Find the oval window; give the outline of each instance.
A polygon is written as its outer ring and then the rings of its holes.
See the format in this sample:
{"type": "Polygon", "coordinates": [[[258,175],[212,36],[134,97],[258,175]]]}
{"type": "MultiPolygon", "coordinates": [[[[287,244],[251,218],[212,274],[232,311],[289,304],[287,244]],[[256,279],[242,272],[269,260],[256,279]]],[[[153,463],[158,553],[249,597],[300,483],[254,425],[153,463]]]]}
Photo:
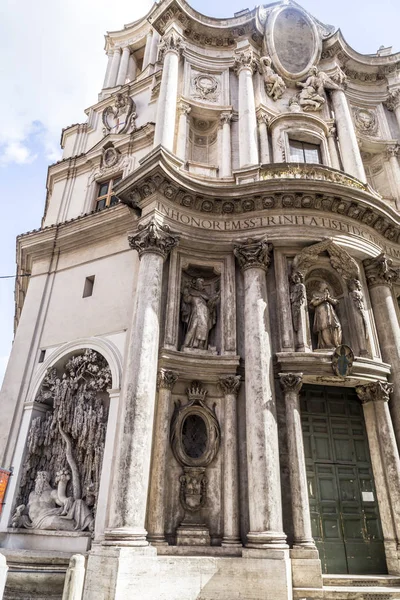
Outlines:
{"type": "Polygon", "coordinates": [[[204,454],[207,448],[208,437],[206,424],[203,418],[196,414],[190,414],[184,420],[182,428],[182,441],[185,453],[192,459],[198,459],[204,454]]]}

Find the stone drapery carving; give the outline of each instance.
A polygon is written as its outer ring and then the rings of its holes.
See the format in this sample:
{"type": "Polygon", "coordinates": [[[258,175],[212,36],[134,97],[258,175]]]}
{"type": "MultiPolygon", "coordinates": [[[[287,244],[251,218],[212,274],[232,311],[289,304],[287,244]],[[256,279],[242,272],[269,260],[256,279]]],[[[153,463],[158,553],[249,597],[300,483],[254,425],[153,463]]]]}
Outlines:
{"type": "Polygon", "coordinates": [[[184,49],[184,43],[182,38],[176,31],[171,31],[170,33],[165,35],[162,39],[159,46],[158,62],[163,63],[166,52],[174,52],[180,56],[184,49]]]}
{"type": "Polygon", "coordinates": [[[169,227],[166,225],[160,225],[154,220],[152,220],[146,225],[139,224],[138,229],[138,233],[127,237],[131,248],[137,251],[140,257],[146,252],[150,252],[159,254],[165,259],[173,248],[178,244],[179,238],[178,236],[171,233],[169,227]]]}
{"type": "Polygon", "coordinates": [[[352,109],[355,123],[357,130],[364,135],[375,136],[378,134],[378,121],[376,115],[374,111],[362,108],[357,107],[353,107],[352,109]]]}
{"type": "Polygon", "coordinates": [[[281,387],[284,392],[293,392],[297,394],[299,393],[302,387],[303,381],[303,373],[279,373],[279,379],[281,387]]]}
{"type": "Polygon", "coordinates": [[[235,54],[235,60],[233,68],[236,75],[240,75],[239,74],[241,70],[247,68],[253,73],[257,70],[258,64],[256,56],[252,49],[249,48],[243,51],[239,52],[235,54]]]}
{"type": "Polygon", "coordinates": [[[291,281],[292,283],[290,291],[290,297],[292,312],[292,319],[294,331],[298,332],[301,326],[301,307],[305,304],[307,299],[306,288],[304,284],[304,277],[302,273],[296,270],[291,277],[291,281]]]}
{"type": "Polygon", "coordinates": [[[88,350],[69,359],[60,375],[56,368],[49,370],[35,399],[38,403],[48,405],[46,416],[33,419],[27,441],[27,455],[21,479],[17,511],[13,519],[13,525],[34,528],[73,530],[91,527],[97,500],[105,440],[107,417],[107,410],[103,401],[103,394],[111,384],[111,372],[104,358],[94,350],[88,350]],[[56,491],[49,483],[52,479],[58,487],[56,491]]]}
{"type": "Polygon", "coordinates": [[[341,325],[334,308],[340,301],[332,297],[325,282],[320,282],[319,289],[314,292],[308,306],[314,310],[313,332],[318,335],[317,349],[326,349],[335,348],[341,344],[342,338],[342,330],[341,325]]]}
{"type": "Polygon", "coordinates": [[[243,271],[249,268],[261,268],[267,271],[271,261],[271,254],[273,246],[265,240],[256,240],[252,238],[248,238],[246,242],[242,244],[234,244],[234,254],[238,261],[240,267],[243,271]]]}
{"type": "Polygon", "coordinates": [[[348,285],[349,295],[354,305],[361,315],[363,324],[365,338],[368,339],[369,336],[368,331],[368,323],[367,314],[365,306],[361,283],[358,279],[353,279],[348,281],[348,285]]]}
{"type": "Polygon", "coordinates": [[[364,260],[364,265],[368,286],[371,287],[377,285],[385,285],[390,286],[395,282],[399,281],[400,273],[400,269],[393,268],[393,263],[392,259],[386,256],[384,252],[378,256],[379,257],[364,260]]]}
{"type": "Polygon", "coordinates": [[[241,381],[241,376],[236,376],[230,375],[228,376],[219,378],[218,385],[222,392],[226,395],[232,395],[237,396],[240,387],[241,381]]]}
{"type": "Polygon", "coordinates": [[[297,97],[300,105],[304,111],[319,111],[326,102],[325,89],[335,90],[336,89],[341,89],[339,85],[330,77],[327,74],[320,71],[314,65],[311,69],[305,82],[296,82],[297,86],[302,88],[297,97]]]}
{"type": "Polygon", "coordinates": [[[183,290],[181,304],[181,319],[187,326],[185,338],[181,350],[183,351],[188,348],[193,349],[207,350],[209,334],[211,330],[215,325],[217,320],[216,310],[216,306],[220,298],[219,292],[211,296],[206,290],[204,285],[205,281],[202,277],[193,278],[190,286],[185,286],[183,290]]]}
{"type": "Polygon", "coordinates": [[[135,121],[137,117],[136,109],[136,105],[132,98],[127,94],[118,93],[115,99],[114,106],[109,106],[105,108],[102,114],[102,118],[104,126],[104,135],[109,133],[116,134],[125,133],[135,131],[136,127],[135,121]]]}
{"type": "Polygon", "coordinates": [[[362,386],[358,386],[355,388],[358,396],[363,405],[369,402],[379,401],[388,402],[391,394],[393,390],[393,384],[383,381],[377,381],[362,386]]]}
{"type": "Polygon", "coordinates": [[[157,389],[163,389],[172,390],[179,376],[179,374],[171,370],[164,369],[160,369],[157,375],[157,389]]]}
{"type": "Polygon", "coordinates": [[[197,74],[192,80],[192,84],[194,91],[193,97],[196,99],[203,100],[211,102],[217,102],[219,95],[219,82],[217,78],[211,75],[205,74],[197,74]]]}
{"type": "Polygon", "coordinates": [[[267,95],[276,101],[281,98],[283,94],[286,89],[286,85],[284,81],[281,76],[277,74],[271,66],[272,62],[270,56],[265,56],[260,58],[260,66],[264,81],[264,85],[266,90],[267,95]]]}

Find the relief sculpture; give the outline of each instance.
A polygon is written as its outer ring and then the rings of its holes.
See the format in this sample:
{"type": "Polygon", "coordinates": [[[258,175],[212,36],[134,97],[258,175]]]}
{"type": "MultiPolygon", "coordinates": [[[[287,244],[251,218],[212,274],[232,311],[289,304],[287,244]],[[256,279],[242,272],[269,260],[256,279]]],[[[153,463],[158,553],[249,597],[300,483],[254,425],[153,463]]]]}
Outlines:
{"type": "Polygon", "coordinates": [[[267,56],[260,58],[260,62],[261,70],[263,75],[265,88],[268,96],[269,96],[276,101],[281,98],[283,94],[286,89],[286,85],[284,81],[281,76],[276,73],[271,66],[271,58],[267,56]]]}

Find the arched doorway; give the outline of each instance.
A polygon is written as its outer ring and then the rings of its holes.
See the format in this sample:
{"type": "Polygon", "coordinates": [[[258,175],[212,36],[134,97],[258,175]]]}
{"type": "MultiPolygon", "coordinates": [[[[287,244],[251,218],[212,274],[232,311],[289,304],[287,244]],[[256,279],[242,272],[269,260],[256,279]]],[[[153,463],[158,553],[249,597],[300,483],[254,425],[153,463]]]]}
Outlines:
{"type": "Polygon", "coordinates": [[[378,574],[387,573],[382,529],[362,408],[354,389],[304,385],[300,395],[304,444],[308,481],[308,487],[313,536],[320,553],[323,573],[378,574]]]}

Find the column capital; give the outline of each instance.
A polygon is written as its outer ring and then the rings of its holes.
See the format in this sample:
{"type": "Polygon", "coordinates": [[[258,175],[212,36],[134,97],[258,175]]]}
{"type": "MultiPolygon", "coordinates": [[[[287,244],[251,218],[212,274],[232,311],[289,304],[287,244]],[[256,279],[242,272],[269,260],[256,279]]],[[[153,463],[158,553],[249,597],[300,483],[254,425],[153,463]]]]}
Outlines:
{"type": "Polygon", "coordinates": [[[235,53],[235,61],[233,67],[235,74],[239,75],[242,70],[246,69],[250,70],[252,74],[256,71],[258,67],[258,63],[257,58],[254,52],[251,48],[246,48],[248,49],[235,53]]]}
{"type": "Polygon", "coordinates": [[[257,120],[258,124],[264,124],[268,127],[269,124],[271,120],[271,117],[265,113],[263,112],[261,112],[257,114],[257,120]]]}
{"type": "Polygon", "coordinates": [[[157,377],[157,389],[166,389],[172,391],[175,384],[178,379],[179,375],[178,373],[174,371],[161,368],[158,372],[157,377]]]}
{"type": "Polygon", "coordinates": [[[389,93],[388,98],[385,103],[386,107],[391,111],[395,111],[396,109],[400,107],[400,88],[396,88],[396,89],[389,90],[389,93]]]}
{"type": "Polygon", "coordinates": [[[180,115],[184,115],[188,116],[192,110],[190,105],[187,102],[180,100],[177,105],[178,113],[180,115]]]}
{"type": "Polygon", "coordinates": [[[356,386],[355,390],[362,404],[366,404],[370,402],[376,402],[380,401],[387,402],[389,401],[389,397],[393,390],[393,384],[386,382],[381,381],[377,381],[361,386],[356,386]]]}
{"type": "Polygon", "coordinates": [[[383,253],[377,257],[364,260],[364,265],[368,286],[372,287],[376,285],[386,285],[391,287],[392,283],[399,280],[399,269],[395,269],[392,267],[393,261],[383,253]]]}
{"type": "Polygon", "coordinates": [[[280,384],[282,389],[285,393],[289,392],[293,392],[297,394],[299,393],[302,387],[303,383],[303,373],[279,373],[280,384]]]}
{"type": "Polygon", "coordinates": [[[336,126],[333,125],[329,127],[328,132],[328,137],[331,137],[336,138],[337,134],[337,131],[336,126]]]}
{"type": "Polygon", "coordinates": [[[166,54],[169,52],[173,52],[179,56],[181,55],[184,49],[184,44],[183,39],[176,31],[172,31],[166,34],[165,34],[161,41],[159,48],[159,58],[158,62],[163,62],[166,54]]]}
{"type": "Polygon", "coordinates": [[[393,157],[397,158],[399,154],[400,150],[400,146],[397,144],[389,144],[386,148],[386,155],[388,159],[392,158],[393,157]]]}
{"type": "Polygon", "coordinates": [[[234,244],[234,254],[238,261],[240,267],[243,271],[252,268],[261,268],[267,271],[271,261],[271,253],[273,248],[272,244],[264,240],[257,240],[249,237],[244,244],[234,244]]]}
{"type": "Polygon", "coordinates": [[[231,121],[233,116],[231,112],[222,112],[220,115],[220,122],[221,126],[225,125],[226,124],[230,124],[231,121]]]}
{"type": "Polygon", "coordinates": [[[240,387],[241,381],[241,376],[229,375],[225,377],[219,377],[218,385],[222,392],[226,395],[233,395],[237,396],[240,387]]]}
{"type": "Polygon", "coordinates": [[[153,253],[161,255],[163,259],[166,259],[170,251],[178,244],[179,238],[177,235],[171,233],[169,227],[166,225],[160,225],[153,219],[145,225],[138,225],[138,233],[128,236],[129,243],[132,249],[137,250],[140,259],[144,253],[153,253]]]}

